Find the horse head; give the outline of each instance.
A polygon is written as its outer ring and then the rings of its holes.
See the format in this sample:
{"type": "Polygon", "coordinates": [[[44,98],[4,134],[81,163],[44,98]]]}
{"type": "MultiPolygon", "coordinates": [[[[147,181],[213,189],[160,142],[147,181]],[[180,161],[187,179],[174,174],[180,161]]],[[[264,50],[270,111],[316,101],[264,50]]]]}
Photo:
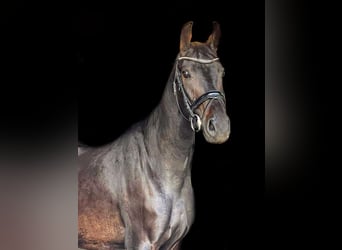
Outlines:
{"type": "Polygon", "coordinates": [[[230,130],[230,121],[226,111],[226,100],[223,85],[224,68],[221,64],[217,55],[217,50],[221,33],[219,23],[213,21],[213,30],[206,42],[191,41],[192,35],[192,30],[193,22],[187,22],[182,28],[180,40],[180,50],[177,59],[177,63],[175,72],[174,89],[179,108],[184,117],[190,121],[191,128],[196,132],[202,130],[205,139],[210,143],[223,143],[229,138],[230,130]]]}

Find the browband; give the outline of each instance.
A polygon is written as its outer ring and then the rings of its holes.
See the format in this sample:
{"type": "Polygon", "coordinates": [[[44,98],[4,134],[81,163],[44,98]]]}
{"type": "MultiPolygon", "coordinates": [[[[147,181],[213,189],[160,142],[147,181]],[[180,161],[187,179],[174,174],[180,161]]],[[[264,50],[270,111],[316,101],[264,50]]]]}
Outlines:
{"type": "Polygon", "coordinates": [[[202,59],[190,57],[180,57],[176,60],[180,61],[181,60],[187,60],[201,63],[206,64],[214,62],[219,60],[219,58],[217,57],[213,59],[202,59]]]}

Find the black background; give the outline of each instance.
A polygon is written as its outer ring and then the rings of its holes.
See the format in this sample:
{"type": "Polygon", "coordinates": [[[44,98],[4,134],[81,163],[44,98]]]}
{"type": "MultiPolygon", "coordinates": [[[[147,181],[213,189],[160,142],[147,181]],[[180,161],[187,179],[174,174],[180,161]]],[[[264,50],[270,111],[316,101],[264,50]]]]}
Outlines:
{"type": "MultiPolygon", "coordinates": [[[[270,246],[274,249],[280,246],[314,246],[334,244],[339,237],[337,229],[340,210],[340,176],[334,172],[340,172],[339,132],[339,90],[333,90],[339,83],[334,74],[339,75],[339,9],[328,2],[289,0],[267,1],[265,26],[265,1],[161,1],[157,3],[139,2],[70,1],[66,2],[13,0],[0,2],[1,49],[0,54],[1,69],[0,112],[0,176],[13,185],[0,189],[14,199],[18,197],[17,184],[30,180],[35,186],[26,185],[20,194],[30,198],[17,206],[23,210],[12,209],[15,218],[23,217],[34,218],[25,208],[25,202],[39,205],[38,213],[70,221],[69,217],[46,206],[55,202],[53,181],[57,181],[58,187],[63,187],[60,204],[66,207],[75,227],[66,226],[56,235],[54,230],[44,230],[48,237],[42,237],[34,222],[22,236],[35,231],[38,241],[46,238],[51,246],[50,238],[62,242],[57,236],[72,235],[71,249],[77,245],[77,189],[76,147],[78,139],[87,144],[100,145],[116,138],[135,122],[145,118],[159,102],[178,50],[180,31],[183,24],[190,20],[194,21],[193,40],[205,41],[211,31],[211,22],[215,20],[221,23],[222,37],[218,52],[226,72],[224,87],[227,98],[227,112],[231,120],[231,137],[224,145],[213,145],[205,142],[201,134],[197,135],[192,175],[196,201],[196,216],[194,225],[184,241],[184,249],[229,249],[237,246],[270,246]],[[265,73],[265,28],[276,38],[266,50],[272,52],[275,60],[266,59],[266,63],[276,63],[279,91],[289,114],[280,114],[287,135],[292,140],[287,147],[299,148],[295,158],[285,150],[277,161],[285,168],[273,175],[269,173],[273,166],[265,166],[264,121],[264,93],[265,73]],[[57,158],[71,163],[57,169],[50,164],[57,158]],[[290,134],[286,126],[295,124],[302,128],[290,134]],[[30,191],[39,185],[36,199],[30,197],[30,191]],[[305,131],[307,138],[297,136],[299,131],[305,131]],[[264,185],[266,180],[272,180],[273,186],[264,185]],[[37,204],[37,197],[46,198],[37,204]],[[74,186],[69,188],[67,178],[74,186]],[[69,194],[74,196],[68,201],[69,194]]],[[[26,223],[19,220],[13,241],[8,236],[10,246],[20,240],[17,236],[26,223]]],[[[57,226],[42,216],[41,221],[51,229],[57,226]]],[[[26,249],[39,249],[28,244],[24,244],[26,249]]],[[[9,229],[5,223],[5,233],[9,229]]]]}
{"type": "MultiPolygon", "coordinates": [[[[195,195],[196,211],[195,223],[183,242],[183,249],[230,249],[236,246],[260,246],[270,242],[272,246],[294,245],[298,240],[305,244],[319,242],[326,228],[319,226],[328,220],[331,211],[328,197],[336,200],[335,189],[324,187],[319,175],[326,163],[318,162],[318,155],[310,155],[317,144],[316,133],[306,156],[310,161],[308,167],[300,167],[302,174],[282,177],[281,191],[275,188],[265,188],[265,25],[265,6],[263,1],[211,1],[203,4],[198,1],[162,1],[155,3],[83,1],[64,4],[52,2],[27,2],[18,0],[6,3],[0,8],[2,47],[1,54],[2,68],[0,108],[1,114],[1,153],[19,158],[18,154],[30,163],[46,149],[58,155],[59,140],[71,136],[71,152],[76,149],[77,139],[86,144],[96,146],[114,140],[134,123],[146,117],[159,102],[179,48],[180,29],[186,21],[194,21],[193,40],[205,41],[212,31],[212,21],[218,21],[221,25],[222,34],[218,54],[225,69],[224,87],[227,99],[227,112],[231,120],[231,135],[228,141],[221,145],[208,144],[200,133],[196,135],[196,147],[193,161],[192,178],[195,195]],[[320,165],[314,171],[310,164],[320,165]]],[[[306,5],[292,4],[300,1],[280,1],[276,11],[269,10],[275,17],[285,21],[285,28],[277,31],[281,41],[276,43],[285,56],[289,50],[288,40],[296,47],[292,66],[289,71],[295,72],[295,76],[311,80],[294,89],[300,93],[296,95],[310,105],[307,110],[316,112],[315,100],[323,100],[317,94],[326,88],[317,89],[318,81],[310,65],[320,61],[322,42],[325,38],[321,5],[306,5]],[[308,18],[315,21],[307,30],[308,18]]],[[[304,120],[315,133],[316,121],[304,120]]],[[[37,169],[43,172],[50,167],[44,164],[37,169]]],[[[71,175],[76,181],[77,175],[75,168],[71,175]]],[[[69,204],[71,210],[76,212],[75,204],[69,204]]],[[[78,194],[76,189],[69,191],[78,194]]]]}
{"type": "Polygon", "coordinates": [[[234,245],[247,243],[245,237],[257,240],[260,224],[263,219],[262,206],[264,191],[264,38],[264,3],[253,1],[248,3],[215,1],[205,4],[187,1],[176,2],[164,1],[157,4],[142,2],[138,4],[131,2],[82,2],[64,5],[18,1],[8,5],[4,12],[4,53],[2,59],[6,62],[4,68],[7,92],[2,92],[1,106],[5,117],[2,130],[6,141],[16,145],[12,152],[25,148],[25,154],[41,152],[45,144],[57,140],[62,134],[53,131],[67,131],[66,121],[72,120],[78,124],[78,139],[83,143],[95,146],[104,144],[115,139],[134,123],[146,117],[159,102],[178,52],[181,27],[186,21],[194,21],[193,41],[206,41],[212,30],[212,21],[219,21],[222,32],[218,53],[225,70],[224,87],[227,100],[227,112],[231,121],[231,135],[228,141],[221,145],[208,144],[200,133],[196,135],[196,144],[192,172],[192,179],[195,195],[196,212],[194,224],[183,243],[183,249],[228,249],[234,245]],[[78,110],[75,118],[75,105],[78,110]]]}
{"type": "Polygon", "coordinates": [[[260,223],[262,217],[261,203],[264,193],[264,20],[264,2],[246,4],[242,2],[215,3],[199,5],[185,1],[178,4],[170,2],[166,2],[157,6],[139,5],[126,6],[99,4],[81,4],[73,17],[74,69],[77,73],[78,91],[78,132],[80,141],[85,144],[100,145],[115,139],[132,124],[146,117],[159,102],[179,48],[180,31],[183,24],[188,21],[194,21],[193,30],[193,41],[206,41],[212,30],[212,21],[218,21],[221,25],[222,34],[218,54],[225,69],[224,87],[227,98],[227,112],[231,120],[231,136],[227,142],[221,145],[208,144],[200,133],[196,135],[196,144],[192,172],[193,185],[195,194],[196,214],[195,222],[183,245],[183,249],[228,249],[233,244],[242,240],[242,233],[251,236],[258,233],[256,225],[260,223]]]}

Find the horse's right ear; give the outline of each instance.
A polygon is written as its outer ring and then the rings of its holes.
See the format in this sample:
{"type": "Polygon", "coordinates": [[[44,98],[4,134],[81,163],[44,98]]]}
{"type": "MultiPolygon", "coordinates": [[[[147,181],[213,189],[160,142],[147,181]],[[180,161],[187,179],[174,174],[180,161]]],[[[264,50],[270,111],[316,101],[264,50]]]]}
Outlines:
{"type": "Polygon", "coordinates": [[[180,40],[180,52],[183,52],[190,48],[190,46],[192,35],[192,29],[193,21],[188,21],[190,22],[185,23],[182,28],[180,40]]]}

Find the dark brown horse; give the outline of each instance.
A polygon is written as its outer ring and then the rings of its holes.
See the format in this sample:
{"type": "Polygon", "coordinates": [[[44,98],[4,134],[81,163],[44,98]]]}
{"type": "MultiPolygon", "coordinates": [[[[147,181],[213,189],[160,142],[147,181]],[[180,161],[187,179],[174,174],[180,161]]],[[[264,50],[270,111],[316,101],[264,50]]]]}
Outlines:
{"type": "Polygon", "coordinates": [[[220,28],[218,23],[214,22],[213,31],[206,42],[191,42],[193,22],[188,22],[182,28],[180,40],[180,50],[159,104],[146,119],[136,124],[116,140],[108,145],[96,148],[79,148],[79,191],[78,203],[79,247],[86,249],[132,249],[136,250],[179,249],[181,241],[190,229],[194,219],[194,208],[193,191],[191,181],[191,164],[194,150],[195,132],[202,130],[206,140],[211,143],[223,143],[228,139],[230,131],[229,119],[226,113],[225,96],[222,83],[224,70],[217,56],[217,51],[220,35],[220,28]]]}

